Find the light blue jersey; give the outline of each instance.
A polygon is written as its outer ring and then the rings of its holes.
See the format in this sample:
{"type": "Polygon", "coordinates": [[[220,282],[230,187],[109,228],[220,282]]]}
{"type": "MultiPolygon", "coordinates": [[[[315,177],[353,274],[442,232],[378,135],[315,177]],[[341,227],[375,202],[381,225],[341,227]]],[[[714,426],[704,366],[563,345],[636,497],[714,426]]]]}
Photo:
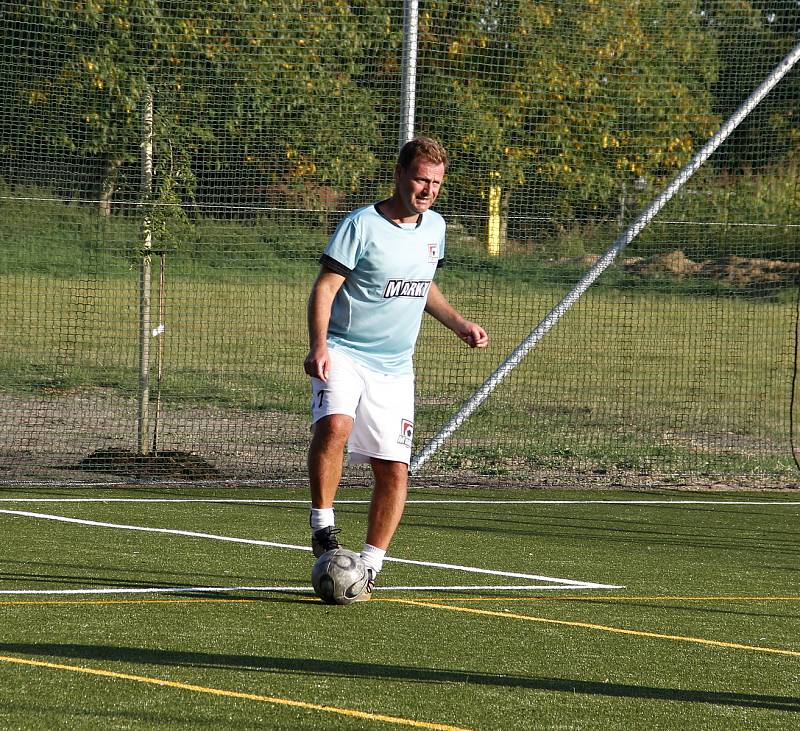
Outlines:
{"type": "Polygon", "coordinates": [[[353,211],[343,219],[330,239],[322,258],[323,265],[346,278],[334,301],[328,331],[328,344],[332,349],[343,348],[354,359],[373,370],[389,374],[413,373],[413,355],[430,286],[444,253],[445,239],[445,221],[438,213],[428,210],[417,224],[406,227],[398,226],[380,214],[374,204],[353,211]]]}

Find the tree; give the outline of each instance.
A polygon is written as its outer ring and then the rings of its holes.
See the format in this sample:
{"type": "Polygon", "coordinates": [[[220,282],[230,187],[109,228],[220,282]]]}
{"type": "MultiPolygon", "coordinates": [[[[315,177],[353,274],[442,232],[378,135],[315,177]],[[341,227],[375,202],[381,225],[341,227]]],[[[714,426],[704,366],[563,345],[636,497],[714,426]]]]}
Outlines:
{"type": "Polygon", "coordinates": [[[679,168],[716,127],[709,90],[716,74],[715,50],[691,1],[664,3],[660,0],[598,0],[584,4],[569,4],[556,0],[507,2],[479,0],[437,0],[423,19],[424,74],[422,109],[425,126],[445,137],[456,154],[449,181],[450,200],[458,209],[477,214],[491,172],[513,198],[508,208],[516,218],[566,222],[585,217],[601,218],[615,214],[621,189],[642,178],[659,182],[679,168]]]}
{"type": "Polygon", "coordinates": [[[353,80],[361,72],[357,60],[366,41],[350,7],[341,0],[314,0],[299,6],[287,0],[266,4],[235,0],[175,4],[149,0],[95,0],[67,3],[56,0],[33,0],[5,11],[2,50],[4,68],[15,69],[9,81],[12,101],[2,119],[0,154],[9,159],[12,181],[36,184],[98,200],[107,211],[114,196],[123,200],[138,197],[142,99],[152,91],[155,101],[156,182],[162,194],[180,200],[196,198],[202,205],[265,203],[271,194],[283,200],[329,186],[336,191],[350,191],[377,166],[373,151],[363,141],[375,138],[377,122],[371,94],[353,80]]]}
{"type": "MultiPolygon", "coordinates": [[[[713,88],[715,112],[724,116],[731,114],[764,79],[797,42],[800,31],[800,8],[795,0],[737,0],[733,1],[707,0],[702,3],[702,15],[708,34],[714,38],[719,50],[720,74],[713,88]]],[[[714,164],[718,170],[736,173],[745,170],[761,171],[800,153],[800,108],[797,103],[800,93],[800,79],[795,72],[783,79],[736,131],[715,156],[714,164]]]]}

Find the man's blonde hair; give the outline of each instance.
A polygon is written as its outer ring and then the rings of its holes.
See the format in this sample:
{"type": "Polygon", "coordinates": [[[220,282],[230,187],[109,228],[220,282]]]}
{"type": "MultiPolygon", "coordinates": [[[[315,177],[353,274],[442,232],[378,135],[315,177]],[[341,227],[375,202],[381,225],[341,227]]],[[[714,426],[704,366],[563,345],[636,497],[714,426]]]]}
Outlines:
{"type": "Polygon", "coordinates": [[[408,169],[413,162],[420,158],[434,164],[443,164],[447,169],[448,161],[447,152],[439,142],[429,137],[420,136],[412,139],[403,145],[398,156],[397,163],[403,170],[408,169]]]}

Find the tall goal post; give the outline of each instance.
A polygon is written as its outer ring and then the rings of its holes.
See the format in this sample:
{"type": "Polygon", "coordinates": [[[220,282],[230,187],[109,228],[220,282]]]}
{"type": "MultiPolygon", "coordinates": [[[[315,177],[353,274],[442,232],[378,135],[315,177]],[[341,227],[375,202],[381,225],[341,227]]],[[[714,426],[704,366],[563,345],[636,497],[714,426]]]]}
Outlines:
{"type": "MultiPolygon", "coordinates": [[[[151,307],[152,263],[152,226],[151,211],[147,207],[142,226],[142,244],[140,268],[139,305],[139,379],[137,429],[137,448],[140,455],[148,455],[149,428],[151,307]]],[[[149,206],[153,180],[153,160],[154,106],[152,89],[147,89],[143,97],[142,112],[141,174],[140,185],[141,194],[147,206],[149,206]]]]}
{"type": "Polygon", "coordinates": [[[418,47],[418,30],[419,4],[418,0],[404,0],[403,21],[403,44],[401,76],[400,121],[399,148],[413,138],[415,129],[416,105],[416,78],[418,47]]]}
{"type": "Polygon", "coordinates": [[[409,468],[412,473],[418,471],[520,363],[558,321],[614,261],[621,251],[630,244],[668,202],[794,66],[800,58],[799,42],[737,109],[694,157],[679,172],[612,245],[569,292],[552,308],[544,318],[510,354],[411,461],[409,468]]]}

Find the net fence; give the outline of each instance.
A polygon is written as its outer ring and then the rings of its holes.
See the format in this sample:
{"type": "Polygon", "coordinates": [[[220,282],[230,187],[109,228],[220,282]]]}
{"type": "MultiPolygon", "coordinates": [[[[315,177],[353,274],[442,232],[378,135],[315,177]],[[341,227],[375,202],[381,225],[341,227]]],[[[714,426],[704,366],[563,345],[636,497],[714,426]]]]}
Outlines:
{"type": "MultiPolygon", "coordinates": [[[[309,437],[309,384],[301,366],[307,349],[305,305],[327,237],[347,210],[388,196],[408,102],[407,26],[402,2],[381,0],[249,3],[139,0],[34,1],[0,5],[0,480],[302,480],[309,437]]],[[[445,265],[436,279],[451,302],[490,333],[490,348],[472,352],[426,317],[417,348],[417,454],[799,41],[800,11],[795,2],[609,0],[581,3],[422,0],[415,29],[414,130],[441,139],[452,160],[437,208],[449,222],[445,265]]],[[[797,481],[795,407],[800,266],[800,72],[793,68],[524,359],[415,474],[416,483],[547,484],[792,484],[797,481]]],[[[365,480],[365,473],[349,467],[347,479],[365,480]]]]}

